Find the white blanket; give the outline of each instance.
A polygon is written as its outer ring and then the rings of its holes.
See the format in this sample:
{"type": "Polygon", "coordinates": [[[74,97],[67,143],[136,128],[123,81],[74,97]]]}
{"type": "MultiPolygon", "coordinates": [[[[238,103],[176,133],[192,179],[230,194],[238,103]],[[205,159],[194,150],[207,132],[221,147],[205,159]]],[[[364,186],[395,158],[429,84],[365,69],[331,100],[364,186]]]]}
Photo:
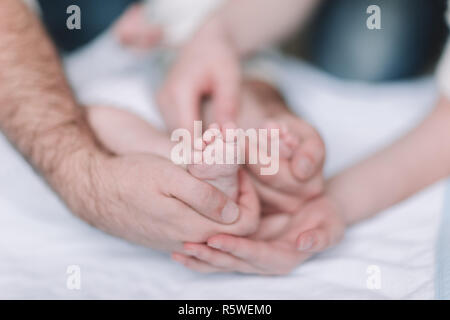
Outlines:
{"type": "MultiPolygon", "coordinates": [[[[289,277],[263,277],[232,274],[222,275],[202,275],[189,271],[171,261],[167,255],[130,244],[104,234],[73,217],[49,189],[0,135],[0,298],[27,298],[164,299],[255,299],[259,298],[276,299],[383,299],[400,298],[413,299],[434,297],[434,246],[443,203],[444,183],[439,183],[370,220],[350,229],[342,243],[301,266],[289,277]],[[71,265],[78,265],[81,271],[81,290],[67,289],[67,268],[71,265]]],[[[428,79],[411,82],[376,85],[343,82],[332,78],[298,62],[275,58],[280,80],[293,108],[320,130],[326,142],[328,154],[327,175],[332,174],[389,143],[415,125],[429,112],[435,97],[434,84],[428,79]]],[[[119,49],[106,37],[76,56],[67,59],[68,72],[79,95],[84,103],[99,103],[128,107],[153,122],[162,124],[151,99],[151,88],[156,86],[162,70],[156,67],[157,60],[135,59],[119,49]]]]}

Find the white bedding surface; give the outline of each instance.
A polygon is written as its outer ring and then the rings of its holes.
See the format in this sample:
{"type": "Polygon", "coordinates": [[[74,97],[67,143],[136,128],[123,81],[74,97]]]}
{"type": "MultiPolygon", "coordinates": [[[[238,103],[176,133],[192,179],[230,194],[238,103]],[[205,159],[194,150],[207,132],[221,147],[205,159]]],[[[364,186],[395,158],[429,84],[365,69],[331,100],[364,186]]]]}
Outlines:
{"type": "MultiPolygon", "coordinates": [[[[0,298],[129,299],[255,299],[259,298],[278,299],[385,299],[398,298],[413,299],[434,297],[434,250],[444,193],[444,183],[439,183],[371,220],[351,228],[341,244],[299,267],[292,275],[285,277],[267,277],[236,275],[199,275],[171,262],[167,255],[133,245],[107,235],[83,223],[69,213],[50,190],[0,135],[0,298]],[[81,269],[81,290],[68,290],[66,286],[66,270],[69,265],[79,265],[81,269]],[[373,264],[381,271],[381,290],[367,289],[367,268],[373,264]]],[[[282,84],[293,108],[318,128],[326,141],[328,154],[327,175],[332,174],[387,144],[416,124],[429,112],[435,97],[434,85],[429,78],[413,82],[379,85],[343,82],[332,78],[298,62],[282,59],[276,62],[282,84]]],[[[152,102],[150,88],[154,87],[161,72],[154,69],[155,63],[141,59],[137,62],[131,62],[130,57],[119,50],[108,39],[101,39],[87,51],[67,60],[68,72],[83,102],[109,104],[131,108],[148,119],[161,124],[152,102]]]]}

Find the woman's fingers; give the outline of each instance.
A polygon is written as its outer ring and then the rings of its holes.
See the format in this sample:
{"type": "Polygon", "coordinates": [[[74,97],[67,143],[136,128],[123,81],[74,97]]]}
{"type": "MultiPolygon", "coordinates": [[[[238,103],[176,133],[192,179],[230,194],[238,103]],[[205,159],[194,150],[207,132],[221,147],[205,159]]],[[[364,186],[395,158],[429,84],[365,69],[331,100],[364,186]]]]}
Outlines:
{"type": "Polygon", "coordinates": [[[237,111],[240,106],[241,80],[241,77],[239,65],[239,61],[231,57],[227,64],[222,64],[220,68],[212,71],[216,71],[215,76],[215,81],[213,89],[213,105],[215,118],[221,125],[231,121],[236,121],[237,111]]]}
{"type": "MultiPolygon", "coordinates": [[[[240,238],[227,235],[218,235],[210,238],[207,243],[209,247],[228,253],[245,261],[254,267],[267,274],[284,274],[291,265],[292,255],[286,251],[274,246],[270,241],[256,241],[244,238],[240,238]]],[[[296,253],[294,247],[293,253],[296,253]]]]}
{"type": "Polygon", "coordinates": [[[240,238],[227,235],[218,235],[210,238],[207,242],[208,246],[235,256],[241,259],[256,268],[262,271],[263,274],[270,275],[283,275],[288,274],[298,265],[302,262],[308,259],[311,255],[310,253],[303,253],[297,250],[293,241],[284,241],[279,239],[272,241],[256,241],[245,238],[240,238]]]}
{"type": "Polygon", "coordinates": [[[172,255],[172,259],[177,262],[194,271],[202,273],[213,273],[226,272],[228,271],[220,268],[214,267],[209,264],[192,257],[179,253],[173,253],[172,255]]]}
{"type": "Polygon", "coordinates": [[[212,266],[223,270],[234,271],[242,273],[252,274],[262,272],[259,270],[245,262],[231,255],[209,247],[203,244],[189,243],[184,244],[184,253],[201,261],[207,263],[212,266]]]}
{"type": "Polygon", "coordinates": [[[330,237],[327,231],[322,227],[315,229],[304,232],[298,236],[296,242],[298,250],[302,252],[306,252],[315,253],[320,252],[326,249],[331,246],[330,237]]]}
{"type": "MultiPolygon", "coordinates": [[[[237,272],[249,274],[276,275],[282,275],[290,273],[294,267],[311,256],[311,251],[300,252],[293,243],[278,241],[256,241],[245,238],[240,238],[228,235],[218,235],[210,238],[207,243],[207,246],[203,244],[186,243],[184,247],[184,254],[175,254],[175,259],[189,268],[201,272],[237,272]]],[[[315,239],[320,241],[316,242],[317,247],[308,246],[309,249],[327,247],[327,242],[320,240],[321,234],[317,230],[313,230],[315,239]]],[[[308,232],[304,234],[308,237],[308,232]]]]}

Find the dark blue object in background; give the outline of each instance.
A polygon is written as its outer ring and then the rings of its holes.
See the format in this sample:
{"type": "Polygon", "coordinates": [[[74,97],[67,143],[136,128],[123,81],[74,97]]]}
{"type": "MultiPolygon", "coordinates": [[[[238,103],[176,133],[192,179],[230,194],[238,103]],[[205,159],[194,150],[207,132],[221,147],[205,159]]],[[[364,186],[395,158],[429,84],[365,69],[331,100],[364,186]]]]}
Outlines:
{"type": "MultiPolygon", "coordinates": [[[[401,79],[418,75],[435,62],[446,39],[446,29],[444,14],[446,0],[325,0],[310,32],[308,50],[314,63],[321,68],[339,77],[371,81],[381,81],[401,79]],[[369,5],[378,5],[381,9],[382,30],[369,30],[366,26],[367,15],[366,10],[369,5]]],[[[62,51],[69,52],[86,44],[107,29],[126,9],[129,5],[140,0],[39,0],[42,10],[44,23],[56,44],[62,51]],[[67,8],[74,4],[81,8],[82,26],[81,30],[67,30],[66,21],[69,16],[66,12],[67,8]]]]}
{"type": "Polygon", "coordinates": [[[69,52],[86,44],[108,28],[126,9],[129,5],[139,0],[39,0],[42,11],[42,17],[48,31],[59,48],[64,51],[69,52]],[[82,26],[81,30],[69,30],[66,26],[66,22],[69,15],[65,12],[70,5],[77,5],[81,8],[82,26]]]}

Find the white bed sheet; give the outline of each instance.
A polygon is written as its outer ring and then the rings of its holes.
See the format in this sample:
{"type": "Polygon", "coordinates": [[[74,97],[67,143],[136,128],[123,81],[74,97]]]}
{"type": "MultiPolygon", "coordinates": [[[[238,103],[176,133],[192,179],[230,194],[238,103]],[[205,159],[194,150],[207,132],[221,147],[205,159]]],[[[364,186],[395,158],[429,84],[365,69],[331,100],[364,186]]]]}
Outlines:
{"type": "MultiPolygon", "coordinates": [[[[444,183],[438,183],[419,194],[372,219],[350,229],[342,243],[299,267],[292,275],[284,277],[265,277],[230,274],[226,275],[203,275],[194,273],[170,261],[167,255],[130,244],[102,233],[72,216],[49,189],[0,135],[0,298],[119,299],[313,299],[420,299],[432,299],[434,295],[434,250],[444,193],[444,183]],[[67,277],[66,270],[69,265],[78,265],[81,269],[81,290],[69,290],[66,285],[67,277]],[[367,285],[369,266],[376,266],[380,272],[381,289],[369,289],[367,285]]],[[[328,160],[326,171],[329,175],[353,163],[396,138],[415,125],[429,112],[435,98],[434,84],[430,79],[383,85],[344,82],[330,77],[296,61],[277,58],[274,65],[279,72],[279,78],[293,108],[320,130],[327,144],[328,160]]],[[[157,85],[162,71],[156,68],[157,60],[137,59],[117,48],[106,35],[83,52],[67,59],[68,73],[78,94],[85,103],[99,103],[127,107],[156,123],[161,124],[158,114],[152,106],[151,89],[157,85]]]]}

